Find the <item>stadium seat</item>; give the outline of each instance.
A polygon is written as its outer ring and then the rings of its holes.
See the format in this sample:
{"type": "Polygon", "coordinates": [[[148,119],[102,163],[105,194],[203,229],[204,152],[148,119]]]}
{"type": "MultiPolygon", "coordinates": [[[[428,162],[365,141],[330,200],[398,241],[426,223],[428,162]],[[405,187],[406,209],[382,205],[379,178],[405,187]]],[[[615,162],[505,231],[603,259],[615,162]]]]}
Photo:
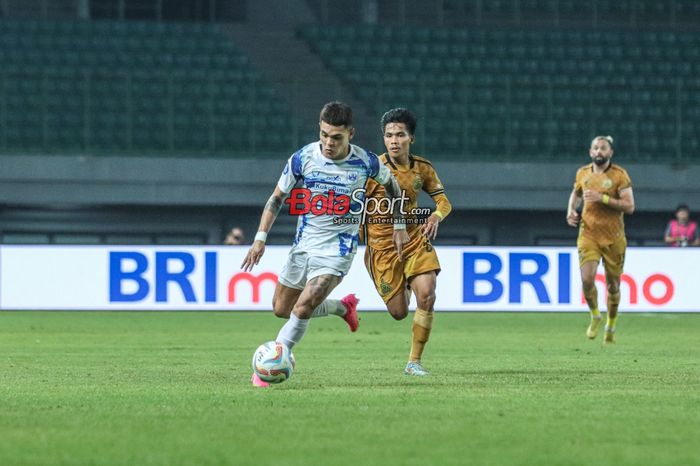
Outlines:
{"type": "Polygon", "coordinates": [[[158,23],[143,21],[63,21],[2,19],[0,23],[0,102],[6,102],[9,111],[3,121],[8,135],[0,148],[11,151],[49,145],[52,153],[75,153],[77,147],[92,154],[107,153],[118,149],[146,155],[174,155],[179,145],[190,153],[214,155],[226,153],[230,155],[252,148],[227,136],[245,131],[248,125],[238,126],[236,116],[256,114],[264,118],[282,116],[287,123],[291,117],[289,109],[268,84],[261,79],[219,26],[210,24],[158,23]],[[195,117],[206,115],[209,120],[223,120],[235,122],[226,127],[216,126],[210,131],[204,131],[195,117]],[[164,117],[176,113],[188,116],[175,132],[167,130],[164,117]],[[256,105],[235,105],[243,96],[254,96],[256,105]],[[29,124],[24,120],[30,114],[35,122],[47,121],[50,125],[29,124]],[[81,118],[64,121],[64,114],[78,114],[81,118]],[[217,101],[232,100],[232,104],[212,104],[217,101]]]}
{"type": "MultiPolygon", "coordinates": [[[[486,27],[465,29],[346,26],[335,28],[343,37],[372,37],[375,41],[371,48],[355,48],[351,58],[329,60],[325,57],[342,55],[334,44],[319,40],[322,26],[305,27],[302,35],[318,53],[322,41],[324,50],[321,56],[370,108],[379,113],[394,104],[408,102],[428,124],[425,151],[443,157],[458,157],[461,151],[456,141],[468,145],[471,141],[455,140],[447,122],[459,120],[474,133],[486,135],[480,143],[480,156],[519,157],[526,153],[542,158],[561,158],[562,154],[577,156],[580,143],[601,126],[620,128],[622,138],[644,139],[640,126],[627,124],[627,120],[650,122],[654,126],[646,129],[657,134],[672,114],[682,113],[685,126],[693,128],[700,126],[697,113],[684,110],[696,104],[692,96],[700,94],[700,45],[700,35],[691,32],[576,29],[500,29],[486,27]],[[402,83],[403,95],[382,90],[381,83],[402,83]],[[548,132],[548,145],[537,144],[531,135],[533,131],[548,132]],[[504,141],[505,121],[517,122],[508,141],[504,141]],[[687,96],[678,100],[679,85],[687,96]],[[352,63],[351,72],[347,72],[346,62],[352,63]]],[[[604,24],[635,9],[633,2],[605,0],[599,2],[599,17],[604,24]]],[[[572,19],[589,11],[591,7],[572,0],[563,0],[556,3],[559,13],[572,19]]],[[[484,15],[506,15],[512,5],[508,2],[488,2],[484,15]]],[[[535,2],[520,2],[521,8],[531,8],[535,2]]],[[[699,155],[685,151],[683,156],[690,158],[699,155]]]]}

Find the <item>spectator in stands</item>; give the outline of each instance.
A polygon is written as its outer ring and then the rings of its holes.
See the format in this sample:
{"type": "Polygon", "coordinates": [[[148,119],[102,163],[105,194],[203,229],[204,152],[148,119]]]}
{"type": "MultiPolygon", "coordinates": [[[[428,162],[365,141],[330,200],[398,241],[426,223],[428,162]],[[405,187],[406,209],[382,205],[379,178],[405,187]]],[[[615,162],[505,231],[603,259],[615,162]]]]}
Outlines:
{"type": "Polygon", "coordinates": [[[675,215],[676,218],[668,223],[665,233],[664,240],[668,245],[675,247],[679,247],[696,246],[700,245],[700,236],[698,236],[697,223],[689,220],[690,212],[689,207],[685,204],[681,204],[676,208],[675,215]]]}
{"type": "Polygon", "coordinates": [[[245,244],[245,235],[243,229],[239,227],[233,227],[226,236],[224,240],[224,245],[241,245],[245,244]]]}

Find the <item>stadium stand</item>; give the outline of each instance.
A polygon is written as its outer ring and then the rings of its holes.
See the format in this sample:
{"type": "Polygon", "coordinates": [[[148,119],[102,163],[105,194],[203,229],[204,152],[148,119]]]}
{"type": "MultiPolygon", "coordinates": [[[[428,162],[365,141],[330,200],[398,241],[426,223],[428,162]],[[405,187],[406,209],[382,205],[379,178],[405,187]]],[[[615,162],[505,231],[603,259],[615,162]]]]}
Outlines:
{"type": "Polygon", "coordinates": [[[2,112],[0,127],[0,147],[5,152],[63,153],[216,156],[239,153],[288,150],[287,129],[290,117],[288,106],[233,45],[220,26],[211,24],[102,21],[1,20],[0,25],[0,105],[2,112]]]}
{"type": "MultiPolygon", "coordinates": [[[[439,244],[519,245],[572,244],[576,233],[564,223],[562,213],[576,166],[586,163],[589,139],[598,132],[615,135],[617,161],[630,170],[640,206],[627,224],[630,245],[658,245],[671,206],[681,201],[697,205],[700,160],[700,43],[700,3],[695,0],[381,0],[287,0],[274,9],[257,0],[196,1],[120,0],[0,0],[0,243],[217,244],[230,221],[254,228],[285,157],[316,134],[318,109],[326,99],[337,98],[351,103],[356,113],[357,133],[353,141],[376,152],[384,149],[376,122],[390,106],[406,105],[418,113],[420,122],[415,152],[429,157],[439,169],[456,211],[441,230],[439,244]]],[[[273,244],[288,244],[296,218],[280,217],[270,238],[273,244]]]]}
{"type": "Polygon", "coordinates": [[[560,159],[572,156],[571,149],[585,146],[592,135],[603,132],[614,134],[628,152],[634,153],[641,160],[688,161],[698,156],[700,120],[697,104],[700,99],[700,37],[697,33],[577,30],[467,29],[354,26],[335,27],[312,26],[299,28],[299,33],[325,62],[352,87],[360,98],[377,112],[402,104],[414,108],[426,121],[417,148],[433,157],[485,157],[507,159],[560,159]]]}

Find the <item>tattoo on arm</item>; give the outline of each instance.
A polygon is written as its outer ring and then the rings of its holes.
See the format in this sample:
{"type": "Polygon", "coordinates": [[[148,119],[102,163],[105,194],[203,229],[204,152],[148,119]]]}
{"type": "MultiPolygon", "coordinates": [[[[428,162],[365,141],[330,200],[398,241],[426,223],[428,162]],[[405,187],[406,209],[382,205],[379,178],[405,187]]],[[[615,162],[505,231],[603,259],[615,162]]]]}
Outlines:
{"type": "Polygon", "coordinates": [[[273,194],[268,200],[265,206],[265,210],[270,211],[276,218],[279,213],[284,199],[280,197],[273,194]]]}
{"type": "Polygon", "coordinates": [[[259,226],[257,231],[269,232],[279,213],[284,200],[284,196],[280,196],[275,193],[273,193],[268,200],[263,210],[259,226]]]}

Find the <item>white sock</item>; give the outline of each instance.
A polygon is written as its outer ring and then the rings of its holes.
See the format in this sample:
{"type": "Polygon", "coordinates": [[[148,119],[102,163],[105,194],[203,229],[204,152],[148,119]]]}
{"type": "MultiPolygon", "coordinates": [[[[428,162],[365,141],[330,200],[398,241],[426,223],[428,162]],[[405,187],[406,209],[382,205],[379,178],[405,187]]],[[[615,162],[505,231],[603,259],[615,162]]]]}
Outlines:
{"type": "Polygon", "coordinates": [[[312,312],[311,318],[320,317],[324,317],[330,314],[341,316],[341,317],[345,315],[346,311],[345,307],[340,300],[326,299],[312,312]]]}
{"type": "Polygon", "coordinates": [[[294,345],[300,341],[305,333],[310,319],[300,319],[292,312],[289,319],[280,330],[276,339],[276,341],[282,342],[288,346],[291,351],[294,345]]]}

